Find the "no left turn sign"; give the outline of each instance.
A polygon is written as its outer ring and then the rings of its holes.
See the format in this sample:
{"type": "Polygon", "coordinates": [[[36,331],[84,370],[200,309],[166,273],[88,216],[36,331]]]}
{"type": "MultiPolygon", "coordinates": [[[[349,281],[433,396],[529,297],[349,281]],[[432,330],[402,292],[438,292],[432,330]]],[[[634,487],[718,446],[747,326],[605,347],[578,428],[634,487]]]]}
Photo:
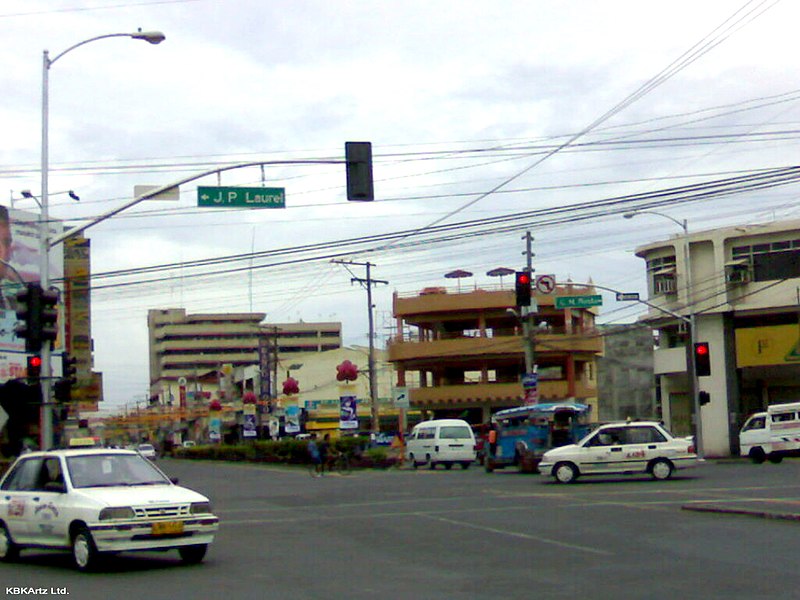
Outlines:
{"type": "Polygon", "coordinates": [[[535,286],[538,293],[543,294],[550,294],[554,292],[556,287],[556,282],[555,275],[549,275],[538,275],[535,280],[535,286]]]}

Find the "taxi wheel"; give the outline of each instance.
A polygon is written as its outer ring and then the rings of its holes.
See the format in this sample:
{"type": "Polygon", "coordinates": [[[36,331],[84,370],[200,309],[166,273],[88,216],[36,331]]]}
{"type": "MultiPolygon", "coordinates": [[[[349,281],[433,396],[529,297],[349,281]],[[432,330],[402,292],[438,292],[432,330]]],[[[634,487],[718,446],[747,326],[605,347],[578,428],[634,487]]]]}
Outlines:
{"type": "Polygon", "coordinates": [[[574,482],[578,476],[578,472],[577,467],[571,463],[561,462],[554,467],[553,474],[557,482],[566,484],[574,482]]]}
{"type": "Polygon", "coordinates": [[[460,463],[463,470],[467,470],[470,466],[471,463],[466,461],[460,463]]]}
{"type": "Polygon", "coordinates": [[[665,459],[656,459],[650,466],[650,473],[653,478],[657,480],[666,480],[672,475],[673,467],[672,463],[665,459]]]}
{"type": "Polygon", "coordinates": [[[198,544],[200,545],[183,546],[178,549],[182,561],[187,564],[197,564],[201,562],[205,556],[208,548],[208,544],[198,544]]]}
{"type": "Polygon", "coordinates": [[[72,551],[74,564],[79,571],[88,571],[94,568],[98,561],[99,555],[90,532],[84,526],[75,532],[72,541],[72,551]]]}
{"type": "Polygon", "coordinates": [[[771,453],[767,455],[767,458],[771,464],[777,464],[779,463],[783,460],[783,456],[780,454],[775,453],[771,453]]]}
{"type": "Polygon", "coordinates": [[[446,470],[451,470],[453,466],[453,463],[451,462],[446,462],[448,463],[444,463],[446,470]]]}
{"type": "Polygon", "coordinates": [[[0,527],[0,560],[7,562],[11,562],[15,560],[19,557],[19,547],[14,543],[6,526],[3,523],[0,527]]]}

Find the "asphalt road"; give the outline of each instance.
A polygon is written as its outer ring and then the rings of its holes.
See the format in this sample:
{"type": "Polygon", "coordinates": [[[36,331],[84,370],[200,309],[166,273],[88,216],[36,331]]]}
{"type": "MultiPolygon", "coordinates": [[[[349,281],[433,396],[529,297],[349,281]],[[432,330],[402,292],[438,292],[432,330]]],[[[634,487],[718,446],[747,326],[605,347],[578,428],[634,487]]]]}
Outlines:
{"type": "Polygon", "coordinates": [[[183,566],[175,553],[122,554],[95,573],[81,574],[71,569],[68,555],[27,550],[18,564],[0,564],[0,592],[9,598],[32,595],[9,592],[9,588],[31,586],[74,599],[152,600],[193,598],[346,599],[372,598],[413,599],[599,598],[772,599],[800,597],[800,579],[795,559],[800,547],[800,522],[686,511],[681,507],[723,502],[800,504],[800,461],[758,465],[735,461],[708,464],[662,483],[643,478],[582,479],[571,485],[556,485],[549,478],[500,471],[490,475],[477,468],[463,470],[361,472],[312,479],[305,470],[266,466],[163,460],[159,466],[186,485],[210,496],[221,519],[221,530],[203,565],[183,566]]]}

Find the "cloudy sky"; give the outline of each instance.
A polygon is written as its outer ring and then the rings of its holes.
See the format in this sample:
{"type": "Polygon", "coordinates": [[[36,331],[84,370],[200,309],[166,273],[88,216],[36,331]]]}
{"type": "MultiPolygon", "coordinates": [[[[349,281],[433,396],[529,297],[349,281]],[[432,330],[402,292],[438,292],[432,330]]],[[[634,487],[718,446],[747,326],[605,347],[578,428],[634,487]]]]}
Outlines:
{"type": "MultiPolygon", "coordinates": [[[[606,202],[613,199],[752,174],[795,164],[800,98],[796,29],[800,5],[789,1],[561,2],[414,1],[390,2],[226,0],[4,0],[0,6],[0,133],[0,190],[19,208],[35,210],[20,190],[39,191],[42,50],[53,56],[82,40],[109,33],[161,30],[167,39],[158,46],[125,38],[103,39],[74,50],[51,66],[50,83],[51,214],[73,226],[130,200],[135,184],[165,184],[229,164],[261,161],[274,164],[213,175],[182,186],[180,202],[148,202],[87,230],[93,249],[93,328],[96,368],[104,372],[106,400],[119,406],[145,397],[148,388],[146,314],[150,308],[184,307],[191,312],[260,311],[271,321],[341,320],[347,344],[367,344],[366,293],[350,279],[364,276],[364,267],[334,265],[331,258],[373,263],[372,276],[389,282],[374,289],[379,345],[390,335],[392,294],[456,283],[442,276],[457,268],[475,273],[461,287],[497,285],[485,272],[496,267],[522,268],[525,230],[533,231],[536,272],[627,291],[645,291],[644,264],[632,254],[638,245],[680,233],[680,227],[658,216],[620,217],[638,201],[606,202]],[[262,185],[286,188],[287,209],[227,210],[198,208],[196,185],[262,185]],[[375,203],[347,203],[342,151],[346,140],[372,140],[375,159],[375,203]],[[59,192],[73,190],[82,198],[78,204],[59,192]]],[[[796,185],[687,202],[685,193],[657,209],[698,229],[800,217],[796,185]]],[[[606,294],[602,315],[606,322],[634,321],[639,307],[617,304],[606,294]]]]}

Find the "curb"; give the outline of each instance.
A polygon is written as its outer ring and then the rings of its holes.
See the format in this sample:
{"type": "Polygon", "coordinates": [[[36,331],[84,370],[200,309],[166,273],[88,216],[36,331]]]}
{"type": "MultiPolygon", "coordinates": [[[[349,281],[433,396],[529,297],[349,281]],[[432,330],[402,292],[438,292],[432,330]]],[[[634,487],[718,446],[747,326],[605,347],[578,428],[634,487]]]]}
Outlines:
{"type": "Polygon", "coordinates": [[[796,513],[786,513],[765,511],[741,509],[711,506],[682,505],[681,509],[687,511],[745,516],[767,519],[795,521],[800,521],[800,514],[796,513]]]}

